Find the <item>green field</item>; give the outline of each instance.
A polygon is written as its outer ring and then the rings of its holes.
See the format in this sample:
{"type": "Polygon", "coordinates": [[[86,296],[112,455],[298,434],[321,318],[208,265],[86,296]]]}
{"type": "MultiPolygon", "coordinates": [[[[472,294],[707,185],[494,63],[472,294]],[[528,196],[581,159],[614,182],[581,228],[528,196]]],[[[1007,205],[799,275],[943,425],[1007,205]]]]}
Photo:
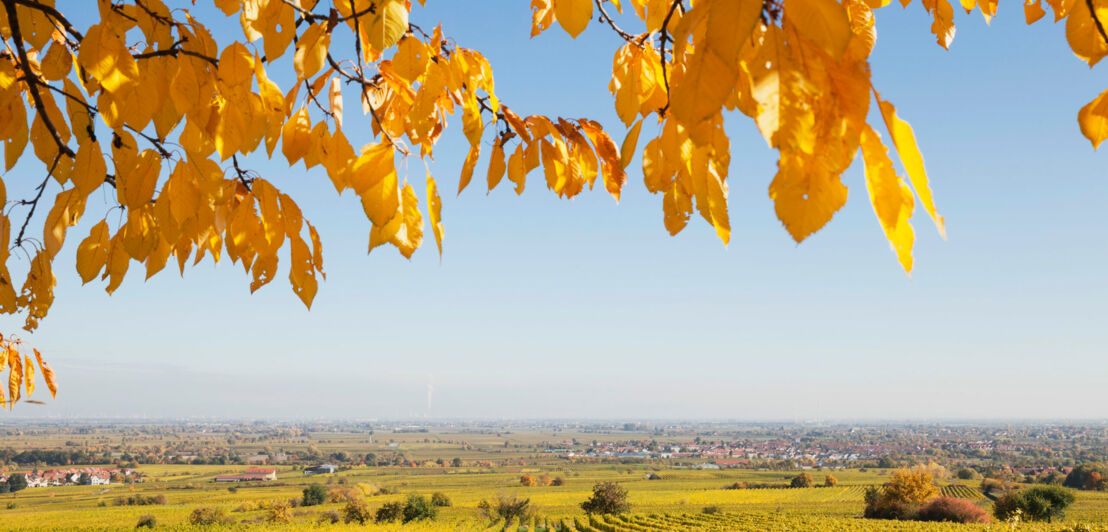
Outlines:
{"type": "MultiPolygon", "coordinates": [[[[321,513],[343,508],[344,502],[292,509],[293,522],[281,526],[264,523],[268,502],[299,498],[305,485],[319,483],[338,488],[384,488],[393,493],[365,497],[373,510],[388,501],[405,500],[409,494],[429,495],[440,491],[452,500],[453,506],[442,508],[436,521],[419,525],[357,526],[374,530],[504,530],[506,523],[481,520],[476,504],[502,494],[529,498],[539,511],[535,522],[511,523],[510,529],[540,530],[557,525],[580,530],[950,530],[986,530],[983,526],[885,522],[860,519],[865,486],[885,482],[885,470],[810,471],[819,482],[830,471],[840,481],[837,487],[786,489],[721,489],[735,482],[782,484],[795,475],[795,471],[659,469],[644,465],[614,465],[561,463],[543,467],[496,468],[400,467],[356,468],[325,476],[305,477],[300,470],[280,466],[276,482],[231,485],[214,483],[215,475],[244,471],[246,466],[181,465],[139,466],[137,470],[145,475],[145,481],[132,486],[120,485],[33,488],[0,496],[0,529],[132,529],[141,515],[154,515],[160,527],[189,528],[187,517],[197,506],[223,507],[239,526],[258,528],[314,528],[321,513]],[[605,480],[619,481],[628,490],[633,508],[628,516],[588,520],[577,505],[588,497],[594,483],[605,480]],[[564,477],[565,486],[523,487],[518,480],[523,473],[564,477]],[[165,497],[166,505],[116,506],[116,498],[133,494],[165,497]],[[720,514],[708,515],[701,513],[708,506],[718,507],[720,514]],[[650,471],[662,477],[658,480],[646,480],[650,471]]],[[[1065,524],[1039,525],[1020,524],[1015,530],[1061,530],[1075,523],[1089,524],[1095,530],[1108,526],[1108,493],[1081,492],[1067,514],[1065,524]]],[[[984,505],[988,503],[973,487],[950,482],[943,490],[945,494],[973,499],[984,505]]],[[[1009,530],[1008,524],[995,524],[988,530],[1009,530]]],[[[354,525],[326,525],[337,529],[354,525]]]]}

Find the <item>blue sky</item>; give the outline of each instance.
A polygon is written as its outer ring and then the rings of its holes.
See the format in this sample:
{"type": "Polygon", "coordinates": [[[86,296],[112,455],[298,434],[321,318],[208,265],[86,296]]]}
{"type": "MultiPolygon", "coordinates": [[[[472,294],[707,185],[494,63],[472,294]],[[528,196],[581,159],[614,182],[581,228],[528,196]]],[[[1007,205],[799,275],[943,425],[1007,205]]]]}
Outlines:
{"type": "MultiPolygon", "coordinates": [[[[917,208],[916,270],[906,278],[884,239],[865,192],[859,161],[844,175],[851,197],[830,225],[797,246],[776,220],[767,192],[777,159],[745,116],[728,116],[733,152],[730,180],[731,244],[725,248],[700,218],[672,239],[662,225],[661,198],[645,192],[637,156],[621,204],[599,189],[570,201],[556,199],[534,172],[521,198],[504,185],[486,196],[481,162],[476,180],[459,198],[453,195],[466,146],[457,120],[447,129],[431,167],[444,194],[445,253],[441,261],[428,240],[409,263],[389,247],[366,256],[369,224],[354,196],[337,197],[323,173],[256,157],[248,164],[294,196],[323,236],[327,276],[309,313],[287,287],[284,275],[252,296],[241,267],[207,261],[180,276],[168,270],[144,283],[139,267],[110,298],[98,281],[82,287],[71,257],[93,219],[74,229],[57,262],[57,302],[31,341],[51,359],[63,387],[56,401],[18,407],[14,416],[359,417],[541,417],[788,419],[875,418],[1104,418],[1102,387],[1108,376],[1108,283],[1105,279],[1108,191],[1103,158],[1079,133],[1076,111],[1108,85],[1105,70],[1091,70],[1068,50],[1062,26],[1045,19],[1028,28],[1017,5],[1005,5],[990,27],[977,14],[957,16],[957,36],[949,53],[936,45],[921,5],[878,9],[878,43],[872,59],[875,86],[914,127],[950,237],[944,242],[917,208]]],[[[427,29],[439,21],[459,45],[481,51],[492,61],[500,98],[521,113],[597,118],[618,141],[624,135],[606,88],[618,37],[596,22],[575,41],[557,28],[530,40],[527,2],[430,0],[411,19],[427,29]]],[[[28,165],[5,175],[5,181],[38,182],[38,170],[28,165]]],[[[413,159],[407,174],[422,198],[423,165],[413,159]]],[[[233,22],[217,26],[224,44],[242,35],[233,22]]],[[[4,317],[0,331],[18,331],[22,320],[4,317]]]]}

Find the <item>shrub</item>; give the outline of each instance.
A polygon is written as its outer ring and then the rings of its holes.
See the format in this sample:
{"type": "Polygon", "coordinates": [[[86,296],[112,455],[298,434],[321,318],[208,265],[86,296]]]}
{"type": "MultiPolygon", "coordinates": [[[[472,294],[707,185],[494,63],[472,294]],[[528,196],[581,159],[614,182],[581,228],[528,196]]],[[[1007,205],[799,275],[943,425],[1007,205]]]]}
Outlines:
{"type": "Polygon", "coordinates": [[[536,477],[530,474],[525,474],[520,477],[520,485],[527,487],[535,487],[538,483],[536,477]]]}
{"type": "Polygon", "coordinates": [[[317,520],[317,524],[335,524],[339,523],[342,519],[341,515],[338,511],[334,510],[329,510],[320,514],[317,520]]]}
{"type": "Polygon", "coordinates": [[[286,523],[292,521],[291,505],[283,501],[274,501],[269,504],[263,520],[267,523],[286,523]]]}
{"type": "Polygon", "coordinates": [[[949,497],[939,497],[929,501],[918,509],[917,520],[924,521],[953,522],[966,524],[973,523],[989,523],[990,519],[988,514],[984,509],[968,500],[949,497]]]}
{"type": "Polygon", "coordinates": [[[1018,512],[1028,520],[1043,520],[1050,522],[1055,518],[1063,518],[1067,507],[1074,502],[1075,498],[1073,491],[1060,486],[1036,486],[1028,489],[1015,492],[1009,492],[995,502],[993,510],[996,517],[1002,520],[1007,520],[1018,512]]]}
{"type": "Polygon", "coordinates": [[[373,516],[367,504],[361,500],[352,500],[345,505],[342,511],[343,519],[345,523],[349,523],[356,522],[360,524],[365,524],[372,520],[373,516]]]}
{"type": "Polygon", "coordinates": [[[723,489],[730,490],[747,489],[749,486],[747,482],[743,481],[739,481],[732,484],[723,487],[723,489]]]}
{"type": "Polygon", "coordinates": [[[238,487],[236,486],[229,486],[227,489],[228,492],[234,494],[238,492],[238,487]]]}
{"type": "Polygon", "coordinates": [[[711,515],[717,514],[721,513],[721,507],[717,505],[710,505],[702,508],[700,513],[711,515]]]}
{"type": "Polygon", "coordinates": [[[381,507],[376,510],[375,519],[378,523],[390,522],[399,520],[403,517],[404,505],[399,502],[395,501],[386,503],[381,507]]]}
{"type": "Polygon", "coordinates": [[[313,506],[325,503],[328,495],[327,490],[324,486],[317,484],[313,484],[303,489],[303,506],[313,506]]]}
{"type": "Polygon", "coordinates": [[[863,515],[865,518],[878,519],[911,520],[916,517],[916,506],[908,503],[890,498],[880,487],[871,486],[866,489],[864,498],[866,503],[863,515]]]}
{"type": "Polygon", "coordinates": [[[438,510],[426,497],[414,494],[409,496],[402,513],[404,523],[423,520],[432,520],[436,518],[438,510]]]}
{"type": "Polygon", "coordinates": [[[529,499],[525,498],[521,499],[514,496],[501,494],[494,503],[487,500],[483,500],[478,504],[478,508],[482,513],[486,519],[491,521],[503,518],[506,522],[516,519],[521,521],[529,518],[535,513],[529,499]]]}
{"type": "Polygon", "coordinates": [[[594,485],[592,496],[588,499],[579,505],[587,514],[608,514],[612,515],[628,512],[631,506],[627,501],[627,490],[616,483],[612,482],[601,482],[594,485]]]}
{"type": "Polygon", "coordinates": [[[647,476],[647,480],[662,480],[663,477],[654,472],[650,472],[647,476]]]}
{"type": "Polygon", "coordinates": [[[134,494],[127,496],[121,496],[116,498],[113,505],[120,506],[134,506],[157,505],[163,505],[167,503],[167,499],[164,495],[160,494],[153,496],[145,496],[138,494],[134,494]]]}
{"type": "Polygon", "coordinates": [[[256,503],[247,501],[247,502],[240,503],[237,507],[232,510],[232,512],[247,512],[252,511],[258,509],[258,505],[256,503]]]}
{"type": "Polygon", "coordinates": [[[912,469],[903,468],[893,471],[888,482],[884,486],[884,494],[889,500],[909,504],[921,504],[934,497],[938,494],[938,489],[934,483],[934,476],[928,468],[923,466],[918,466],[912,469]]]}
{"type": "Polygon", "coordinates": [[[825,476],[824,486],[828,487],[832,487],[837,486],[838,482],[837,478],[830,474],[825,476]]]}
{"type": "Polygon", "coordinates": [[[803,488],[812,487],[814,483],[812,476],[805,472],[803,472],[793,477],[790,483],[790,487],[795,488],[803,488]]]}
{"type": "Polygon", "coordinates": [[[157,523],[156,517],[149,514],[147,514],[140,517],[135,527],[136,528],[152,528],[156,527],[157,523]]]}
{"type": "Polygon", "coordinates": [[[336,486],[330,489],[327,493],[328,501],[334,503],[339,503],[348,502],[361,499],[362,497],[361,491],[355,488],[343,487],[336,486]]]}
{"type": "Polygon", "coordinates": [[[452,506],[452,502],[449,497],[444,494],[440,492],[434,492],[431,497],[431,505],[438,507],[448,507],[452,506]]]}
{"type": "Polygon", "coordinates": [[[227,516],[222,508],[202,506],[193,510],[188,518],[188,523],[193,525],[202,526],[208,526],[226,524],[232,524],[234,520],[227,516]]]}
{"type": "Polygon", "coordinates": [[[553,486],[561,486],[565,485],[565,479],[562,477],[554,477],[551,484],[553,486]]]}

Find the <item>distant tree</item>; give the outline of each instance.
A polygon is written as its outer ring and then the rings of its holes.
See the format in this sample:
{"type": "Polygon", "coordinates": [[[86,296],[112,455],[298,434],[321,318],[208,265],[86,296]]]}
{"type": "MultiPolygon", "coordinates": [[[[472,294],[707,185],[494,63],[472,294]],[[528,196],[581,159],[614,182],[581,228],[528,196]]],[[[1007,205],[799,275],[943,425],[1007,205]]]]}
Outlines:
{"type": "Polygon", "coordinates": [[[830,474],[825,476],[824,486],[828,487],[832,487],[837,486],[838,482],[837,478],[830,474]]]}
{"type": "Polygon", "coordinates": [[[370,466],[377,466],[378,458],[376,454],[371,452],[366,454],[364,458],[365,463],[370,466]]]}
{"type": "Polygon", "coordinates": [[[433,506],[440,507],[448,507],[452,506],[452,502],[448,496],[441,492],[434,492],[431,497],[431,502],[433,506]]]}
{"type": "Polygon", "coordinates": [[[564,478],[559,476],[560,477],[555,477],[552,481],[551,485],[554,486],[561,486],[565,485],[565,480],[564,478]]]}
{"type": "Polygon", "coordinates": [[[77,484],[82,485],[91,485],[91,476],[87,473],[84,472],[80,474],[77,484]]]}
{"type": "Polygon", "coordinates": [[[432,520],[436,518],[438,510],[436,506],[424,496],[414,494],[409,496],[402,512],[402,519],[405,524],[413,521],[432,520]]]}
{"type": "MultiPolygon", "coordinates": [[[[363,525],[372,520],[374,516],[365,501],[360,499],[347,502],[342,511],[343,521],[346,523],[352,523],[356,522],[363,525]]],[[[380,515],[380,509],[377,514],[380,515]]],[[[400,503],[392,503],[398,505],[400,503]]]]}
{"type": "Polygon", "coordinates": [[[960,468],[956,474],[957,478],[963,480],[975,480],[980,478],[981,476],[976,470],[969,468],[960,468]]]}
{"type": "Polygon", "coordinates": [[[1067,507],[1073,503],[1075,499],[1073,491],[1061,486],[1037,486],[1024,490],[1009,492],[994,503],[994,514],[998,519],[1006,520],[1019,510],[1026,519],[1051,522],[1055,518],[1063,518],[1067,507]]]}
{"type": "Polygon", "coordinates": [[[530,474],[525,474],[520,477],[520,485],[527,487],[532,487],[536,486],[538,482],[535,476],[530,474]]]}
{"type": "Polygon", "coordinates": [[[1042,484],[1053,485],[1062,485],[1065,480],[1066,475],[1057,470],[1051,470],[1042,473],[1035,478],[1035,482],[1042,484]]]}
{"type": "Polygon", "coordinates": [[[1101,490],[1106,489],[1103,481],[1090,483],[1089,477],[1103,479],[1108,476],[1108,468],[1103,463],[1095,462],[1091,462],[1078,465],[1068,474],[1062,486],[1077,489],[1094,489],[1101,490]],[[1100,477],[1092,477],[1095,472],[1100,477]]]}
{"type": "Polygon", "coordinates": [[[790,487],[797,488],[806,488],[814,486],[814,481],[811,475],[805,472],[803,472],[793,477],[790,483],[790,487]]]}
{"type": "Polygon", "coordinates": [[[386,503],[376,511],[375,520],[379,523],[391,522],[400,520],[403,517],[404,505],[398,501],[394,501],[386,503]]]}
{"type": "Polygon", "coordinates": [[[543,487],[552,485],[552,479],[548,474],[543,474],[538,477],[538,485],[543,487]]]}
{"type": "Polygon", "coordinates": [[[155,515],[145,514],[147,515],[140,516],[136,525],[135,528],[155,528],[157,525],[157,521],[155,515]]]}
{"type": "Polygon", "coordinates": [[[342,515],[338,511],[334,510],[329,510],[320,514],[317,520],[317,523],[322,525],[329,524],[336,524],[342,521],[342,515]]]}
{"type": "Polygon", "coordinates": [[[897,467],[896,462],[892,459],[888,457],[883,457],[878,460],[877,465],[878,468],[893,468],[897,467]]]}
{"type": "Polygon", "coordinates": [[[7,483],[10,492],[16,492],[27,488],[28,483],[24,474],[13,474],[8,478],[7,483]]]}
{"type": "Polygon", "coordinates": [[[462,461],[460,458],[456,457],[452,459],[451,466],[457,468],[462,467],[462,461]]]}
{"type": "Polygon", "coordinates": [[[1105,489],[1106,484],[1105,480],[1100,472],[1094,471],[1088,475],[1084,484],[1083,489],[1097,491],[1105,489]]]}
{"type": "Polygon", "coordinates": [[[303,506],[313,506],[322,504],[327,501],[328,491],[325,487],[319,484],[312,484],[304,489],[302,501],[303,506]]]}
{"type": "Polygon", "coordinates": [[[593,495],[579,506],[588,514],[608,514],[612,515],[624,513],[630,510],[631,506],[627,501],[627,490],[616,483],[611,481],[597,483],[593,488],[593,495]]]}

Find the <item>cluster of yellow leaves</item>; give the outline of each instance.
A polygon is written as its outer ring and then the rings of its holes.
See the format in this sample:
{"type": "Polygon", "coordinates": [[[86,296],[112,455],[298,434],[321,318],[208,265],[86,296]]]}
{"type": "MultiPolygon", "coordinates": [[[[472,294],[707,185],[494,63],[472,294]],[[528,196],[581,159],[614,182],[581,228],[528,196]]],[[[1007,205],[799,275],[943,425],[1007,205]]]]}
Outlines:
{"type": "MultiPolygon", "coordinates": [[[[45,192],[52,179],[62,190],[20,202],[33,208],[41,201],[49,206],[40,242],[20,231],[13,241],[9,216],[0,216],[0,240],[20,247],[30,244],[34,253],[23,289],[17,294],[7,270],[8,245],[0,253],[0,312],[27,312],[27,329],[35,328],[53,302],[53,260],[64,244],[68,229],[81,221],[90,195],[105,186],[114,188],[118,217],[110,210],[77,246],[76,268],[84,283],[100,278],[110,294],[119,287],[133,260],[144,265],[147,279],[174,259],[180,271],[208,256],[218,262],[225,254],[252,276],[251,292],[270,282],[277,274],[281,251],[286,249],[288,277],[293,290],[309,308],[324,275],[320,236],[288,194],[244,166],[259,152],[310,168],[322,166],[337,192],[350,191],[359,198],[370,224],[369,250],[388,243],[408,258],[423,243],[424,225],[418,193],[398,172],[398,157],[430,157],[450,117],[460,111],[462,129],[471,146],[460,177],[459,192],[470,182],[480,155],[486,123],[499,124],[488,172],[490,191],[506,174],[519,193],[529,171],[543,165],[548,187],[570,198],[601,175],[606,189],[618,199],[625,175],[618,148],[597,122],[518,116],[497,99],[491,65],[480,53],[457,46],[436,27],[430,35],[409,24],[410,0],[287,1],[283,0],[213,0],[223,15],[238,18],[244,37],[223,45],[186,9],[171,9],[160,0],[97,0],[98,22],[83,31],[72,27],[51,0],[1,1],[0,32],[10,52],[0,53],[0,126],[8,170],[15,166],[28,143],[49,172],[38,191],[45,192]],[[373,137],[356,143],[344,130],[344,91],[353,89],[372,127],[373,137]],[[289,63],[297,81],[285,90],[270,78],[268,69],[289,63]],[[334,39],[351,39],[357,52],[353,58],[336,57],[330,48],[334,39]],[[521,140],[508,158],[506,143],[518,136],[521,140]]],[[[429,172],[426,179],[426,209],[440,255],[444,235],[438,186],[429,172]]]]}
{"type": "MultiPolygon", "coordinates": [[[[911,128],[897,117],[891,104],[881,101],[871,84],[868,59],[875,41],[873,10],[883,2],[866,0],[786,0],[780,3],[757,0],[629,0],[633,12],[645,26],[646,33],[624,36],[626,43],[615,54],[610,87],[618,116],[630,128],[621,151],[624,164],[632,158],[645,121],[654,115],[658,134],[644,144],[642,158],[644,182],[649,191],[663,195],[664,224],[672,235],[682,230],[695,209],[727,244],[731,233],[727,205],[730,144],[723,127],[725,112],[736,110],[752,118],[769,145],[779,151],[778,172],[768,187],[777,215],[791,236],[799,242],[824,226],[847,201],[847,189],[840,177],[861,150],[865,162],[867,186],[876,214],[905,271],[911,271],[913,232],[908,222],[917,195],[942,232],[944,223],[935,211],[922,160],[911,128]],[[877,100],[892,140],[913,187],[897,176],[880,135],[866,122],[872,97],[877,100]]],[[[562,12],[590,11],[591,7],[559,8],[562,3],[542,0],[533,0],[533,34],[551,26],[551,15],[573,36],[577,23],[561,21],[562,12]]],[[[925,7],[934,14],[950,8],[925,0],[925,7]]],[[[612,2],[616,10],[623,12],[621,2],[612,2]]]]}
{"type": "Polygon", "coordinates": [[[54,373],[49,364],[44,361],[42,356],[37,349],[31,349],[35,357],[35,361],[21,351],[25,347],[23,342],[18,339],[4,339],[0,335],[0,375],[4,369],[8,369],[7,398],[4,394],[3,387],[0,387],[0,405],[5,405],[10,409],[17,401],[24,400],[30,402],[38,402],[30,399],[35,389],[35,365],[36,361],[52,397],[56,396],[57,386],[54,373]]]}

